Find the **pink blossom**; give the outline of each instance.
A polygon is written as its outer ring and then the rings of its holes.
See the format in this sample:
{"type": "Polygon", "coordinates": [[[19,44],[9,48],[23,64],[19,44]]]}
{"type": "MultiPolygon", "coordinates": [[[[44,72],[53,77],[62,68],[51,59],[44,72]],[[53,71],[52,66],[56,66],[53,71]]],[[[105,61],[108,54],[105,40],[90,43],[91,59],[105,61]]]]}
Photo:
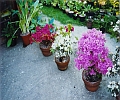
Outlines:
{"type": "Polygon", "coordinates": [[[37,42],[39,43],[43,41],[44,40],[48,40],[52,42],[53,42],[55,35],[55,33],[51,33],[50,30],[54,28],[51,24],[47,24],[42,28],[39,26],[36,27],[36,32],[35,33],[31,35],[30,39],[30,43],[37,42]]]}
{"type": "Polygon", "coordinates": [[[78,46],[77,57],[75,59],[75,65],[78,69],[79,70],[83,68],[83,69],[88,70],[89,67],[89,71],[90,75],[96,74],[97,73],[101,73],[105,75],[107,72],[107,70],[110,66],[112,69],[112,65],[113,65],[111,60],[108,57],[108,52],[109,52],[107,48],[105,46],[105,42],[106,42],[104,34],[101,33],[101,31],[99,31],[94,28],[83,34],[82,38],[80,38],[78,42],[78,46]],[[93,68],[90,68],[91,67],[93,68]]]}

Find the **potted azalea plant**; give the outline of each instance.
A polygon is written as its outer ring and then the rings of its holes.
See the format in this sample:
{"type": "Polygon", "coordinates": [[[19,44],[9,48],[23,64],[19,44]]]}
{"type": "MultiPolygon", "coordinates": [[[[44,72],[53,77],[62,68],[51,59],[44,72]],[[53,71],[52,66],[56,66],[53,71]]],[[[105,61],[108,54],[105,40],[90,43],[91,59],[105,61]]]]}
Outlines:
{"type": "Polygon", "coordinates": [[[36,32],[31,35],[30,39],[30,43],[37,42],[35,43],[39,43],[40,47],[41,50],[44,56],[49,56],[53,53],[50,52],[50,48],[52,44],[52,43],[54,40],[56,34],[54,30],[55,30],[55,27],[51,24],[47,24],[43,27],[37,26],[36,28],[36,32]]]}
{"type": "Polygon", "coordinates": [[[74,31],[74,27],[70,24],[66,25],[68,26],[61,26],[61,27],[57,29],[56,34],[57,34],[53,43],[52,42],[51,51],[53,53],[55,53],[55,61],[58,67],[58,69],[63,71],[67,69],[68,68],[68,64],[70,60],[70,56],[69,56],[72,52],[73,47],[73,43],[76,41],[73,41],[71,32],[74,31]]]}
{"type": "Polygon", "coordinates": [[[108,54],[108,50],[105,46],[105,40],[106,42],[104,35],[101,31],[97,30],[94,28],[90,30],[87,31],[89,32],[84,33],[82,37],[78,42],[78,46],[77,57],[75,59],[75,65],[78,70],[83,69],[84,69],[82,73],[82,78],[85,84],[86,89],[93,92],[97,90],[99,87],[99,85],[102,79],[102,75],[105,75],[107,72],[107,70],[109,67],[112,68],[112,61],[109,59],[108,54]]]}
{"type": "Polygon", "coordinates": [[[120,72],[120,57],[119,59],[120,55],[120,47],[117,47],[116,49],[116,53],[114,54],[110,54],[112,55],[111,59],[112,57],[113,67],[108,69],[107,76],[113,79],[111,80],[113,81],[110,81],[107,87],[109,92],[110,92],[113,97],[116,97],[116,100],[120,100],[120,82],[119,78],[120,72]]]}

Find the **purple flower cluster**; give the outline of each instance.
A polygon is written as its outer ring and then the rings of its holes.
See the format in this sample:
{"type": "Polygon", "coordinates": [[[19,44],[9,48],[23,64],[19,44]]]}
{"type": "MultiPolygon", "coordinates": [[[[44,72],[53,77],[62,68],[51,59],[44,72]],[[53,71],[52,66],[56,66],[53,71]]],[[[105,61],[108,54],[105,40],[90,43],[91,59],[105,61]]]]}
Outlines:
{"type": "Polygon", "coordinates": [[[90,30],[84,34],[83,35],[78,42],[78,45],[77,58],[75,58],[75,65],[79,70],[83,68],[84,69],[88,71],[90,75],[96,75],[97,73],[104,74],[104,76],[107,72],[107,70],[110,66],[112,68],[113,65],[111,60],[108,57],[108,50],[105,46],[105,42],[106,42],[104,34],[102,34],[102,32],[95,29],[95,28],[91,30],[90,30]]]}

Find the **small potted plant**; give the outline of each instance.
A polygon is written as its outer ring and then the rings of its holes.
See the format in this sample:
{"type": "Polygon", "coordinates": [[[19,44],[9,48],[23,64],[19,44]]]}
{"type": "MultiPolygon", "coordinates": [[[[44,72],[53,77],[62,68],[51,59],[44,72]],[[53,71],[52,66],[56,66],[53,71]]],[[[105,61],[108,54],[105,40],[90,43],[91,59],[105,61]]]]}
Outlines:
{"type": "Polygon", "coordinates": [[[37,17],[42,7],[42,4],[38,2],[40,1],[38,0],[35,1],[31,0],[24,0],[26,1],[22,0],[16,0],[17,5],[18,9],[19,10],[13,10],[14,13],[12,14],[17,14],[19,18],[19,27],[22,33],[19,35],[22,37],[23,43],[23,47],[25,47],[30,44],[29,37],[30,39],[30,27],[31,21],[36,15],[37,17]]]}
{"type": "Polygon", "coordinates": [[[107,72],[107,70],[109,67],[112,68],[112,61],[109,59],[108,54],[108,50],[105,46],[105,40],[106,42],[104,35],[101,31],[97,30],[94,28],[90,30],[87,31],[89,32],[84,33],[82,37],[78,42],[78,46],[77,57],[75,59],[75,65],[78,70],[83,69],[84,69],[82,74],[82,78],[85,84],[86,89],[93,92],[97,90],[99,87],[99,85],[102,79],[102,75],[105,75],[107,72]]]}
{"type": "Polygon", "coordinates": [[[79,11],[75,10],[73,15],[73,19],[76,20],[78,16],[78,12],[79,11]]]}
{"type": "Polygon", "coordinates": [[[87,27],[88,29],[92,29],[93,21],[92,16],[89,16],[87,20],[87,27]]]}
{"type": "Polygon", "coordinates": [[[84,11],[81,11],[83,12],[79,14],[80,21],[83,22],[85,21],[86,15],[84,11]]]}
{"type": "Polygon", "coordinates": [[[118,77],[119,77],[120,73],[120,57],[119,59],[120,55],[120,47],[117,47],[116,49],[116,53],[115,54],[111,54],[112,57],[111,58],[113,63],[113,67],[108,69],[107,76],[113,79],[111,80],[113,81],[110,81],[107,87],[109,92],[110,92],[113,97],[116,97],[116,100],[120,100],[120,81],[118,77]]]}
{"type": "Polygon", "coordinates": [[[74,13],[75,7],[75,1],[69,1],[68,0],[67,5],[70,9],[70,11],[68,13],[69,17],[72,18],[74,13]]]}
{"type": "Polygon", "coordinates": [[[51,50],[52,53],[55,53],[55,61],[57,65],[59,70],[63,70],[62,71],[67,69],[68,68],[68,64],[70,60],[70,56],[69,56],[72,52],[73,46],[73,42],[74,44],[71,32],[74,31],[74,27],[70,24],[66,25],[68,26],[62,26],[59,28],[58,29],[56,32],[57,36],[55,38],[54,42],[52,43],[51,50]]]}
{"type": "Polygon", "coordinates": [[[37,42],[35,43],[39,43],[40,47],[41,50],[44,56],[50,56],[51,55],[50,48],[52,44],[52,43],[54,40],[56,34],[54,30],[55,30],[54,26],[51,24],[47,24],[43,27],[37,26],[36,28],[36,32],[31,35],[30,39],[30,43],[37,42]]]}

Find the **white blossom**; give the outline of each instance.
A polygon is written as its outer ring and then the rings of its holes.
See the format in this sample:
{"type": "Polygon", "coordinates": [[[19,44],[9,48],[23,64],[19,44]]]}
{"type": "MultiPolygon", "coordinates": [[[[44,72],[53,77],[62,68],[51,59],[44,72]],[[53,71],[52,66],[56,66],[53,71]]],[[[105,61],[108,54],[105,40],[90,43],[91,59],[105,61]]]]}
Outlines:
{"type": "Polygon", "coordinates": [[[113,22],[112,22],[109,24],[113,25],[113,22]]]}
{"type": "Polygon", "coordinates": [[[111,85],[106,86],[109,88],[111,88],[111,85]]]}
{"type": "Polygon", "coordinates": [[[112,71],[112,72],[117,73],[117,71],[113,66],[112,71]]]}
{"type": "Polygon", "coordinates": [[[120,24],[120,20],[119,20],[115,23],[120,24]]]}
{"type": "Polygon", "coordinates": [[[117,63],[120,67],[120,61],[119,61],[117,63]]]}
{"type": "Polygon", "coordinates": [[[83,4],[86,4],[88,2],[84,1],[83,4]]]}

